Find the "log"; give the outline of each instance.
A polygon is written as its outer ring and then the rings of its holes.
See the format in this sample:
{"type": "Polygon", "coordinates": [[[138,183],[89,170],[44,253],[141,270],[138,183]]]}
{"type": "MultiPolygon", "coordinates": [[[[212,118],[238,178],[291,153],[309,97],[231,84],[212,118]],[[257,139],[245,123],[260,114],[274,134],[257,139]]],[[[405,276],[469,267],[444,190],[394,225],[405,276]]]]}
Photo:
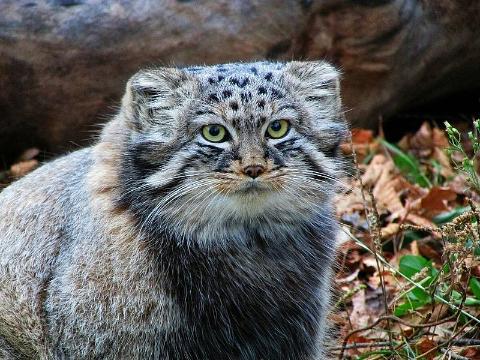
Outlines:
{"type": "Polygon", "coordinates": [[[98,130],[98,125],[114,113],[124,89],[125,82],[132,73],[145,66],[202,64],[263,59],[329,59],[343,70],[342,88],[347,116],[355,126],[375,126],[380,116],[387,117],[404,108],[454,92],[478,87],[480,76],[480,2],[473,0],[291,0],[182,1],[60,0],[26,1],[0,0],[0,161],[10,161],[24,149],[33,146],[54,154],[87,144],[98,130]]]}

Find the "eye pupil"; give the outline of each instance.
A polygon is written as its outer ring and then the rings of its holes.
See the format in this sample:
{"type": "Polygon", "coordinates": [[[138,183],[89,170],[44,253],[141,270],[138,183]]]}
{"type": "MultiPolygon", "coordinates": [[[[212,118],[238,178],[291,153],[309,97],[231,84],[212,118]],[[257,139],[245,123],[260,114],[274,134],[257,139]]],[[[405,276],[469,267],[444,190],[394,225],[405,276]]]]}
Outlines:
{"type": "Polygon", "coordinates": [[[281,124],[278,120],[273,122],[272,123],[270,126],[273,131],[276,132],[280,131],[281,127],[281,124]]]}
{"type": "Polygon", "coordinates": [[[209,131],[208,129],[210,135],[215,137],[219,135],[220,133],[220,128],[218,126],[214,125],[209,127],[209,131]]]}

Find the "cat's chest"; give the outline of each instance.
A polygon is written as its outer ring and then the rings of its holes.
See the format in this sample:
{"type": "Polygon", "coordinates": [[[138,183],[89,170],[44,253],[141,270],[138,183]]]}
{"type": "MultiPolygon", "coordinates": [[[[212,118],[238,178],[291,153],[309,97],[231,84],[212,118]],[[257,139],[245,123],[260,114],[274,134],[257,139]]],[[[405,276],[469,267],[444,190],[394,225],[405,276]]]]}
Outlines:
{"type": "Polygon", "coordinates": [[[161,254],[158,259],[160,268],[166,279],[167,291],[177,298],[191,298],[196,300],[192,304],[218,302],[219,307],[233,297],[232,301],[238,302],[238,295],[247,294],[256,297],[260,295],[273,295],[278,292],[288,293],[300,291],[316,282],[321,275],[323,268],[328,268],[327,263],[331,261],[330,246],[325,240],[323,235],[311,231],[307,234],[300,232],[275,238],[275,235],[266,238],[255,232],[240,246],[223,247],[206,249],[195,245],[180,245],[170,239],[162,248],[161,254]]]}
{"type": "Polygon", "coordinates": [[[184,329],[177,333],[178,343],[183,343],[187,338],[190,350],[184,346],[174,351],[186,351],[185,356],[189,353],[206,351],[203,358],[215,358],[215,354],[230,354],[235,358],[260,358],[260,354],[266,358],[278,358],[291,351],[297,355],[311,346],[317,330],[319,309],[321,303],[318,298],[318,291],[322,282],[322,269],[328,267],[319,238],[305,237],[301,243],[292,239],[291,243],[276,244],[269,241],[252,242],[248,248],[227,251],[193,252],[171,252],[169,259],[177,264],[166,269],[169,287],[168,291],[179,307],[186,325],[184,329]],[[239,357],[245,351],[255,355],[254,357],[239,357]]]}

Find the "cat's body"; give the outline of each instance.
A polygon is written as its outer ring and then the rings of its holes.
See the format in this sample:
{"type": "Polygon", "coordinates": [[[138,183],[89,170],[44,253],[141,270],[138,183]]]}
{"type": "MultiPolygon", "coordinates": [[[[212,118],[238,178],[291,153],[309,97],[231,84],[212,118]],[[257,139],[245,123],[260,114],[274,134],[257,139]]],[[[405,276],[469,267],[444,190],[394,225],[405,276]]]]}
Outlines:
{"type": "Polygon", "coordinates": [[[0,358],[79,359],[322,359],[322,344],[337,226],[332,211],[331,197],[338,168],[337,147],[345,132],[339,104],[336,74],[326,63],[255,63],[186,70],[165,69],[137,74],[129,83],[120,114],[106,126],[98,144],[49,163],[4,190],[0,195],[0,358]],[[289,121],[287,133],[278,139],[284,119],[289,121]],[[221,124],[212,130],[209,124],[221,124]]]}

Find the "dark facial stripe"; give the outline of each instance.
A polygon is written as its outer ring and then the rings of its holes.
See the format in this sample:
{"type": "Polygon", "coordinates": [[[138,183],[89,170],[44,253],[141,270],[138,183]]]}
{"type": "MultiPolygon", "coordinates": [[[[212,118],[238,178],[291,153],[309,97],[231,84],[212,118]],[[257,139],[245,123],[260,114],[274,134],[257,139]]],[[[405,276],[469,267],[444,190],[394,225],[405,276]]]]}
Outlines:
{"type": "Polygon", "coordinates": [[[267,118],[264,116],[260,116],[255,122],[257,128],[259,128],[263,127],[263,125],[267,122],[267,118]]]}
{"type": "Polygon", "coordinates": [[[279,167],[285,166],[285,162],[283,159],[282,155],[275,147],[271,146],[270,146],[265,149],[265,156],[272,159],[275,165],[276,165],[279,167]]]}
{"type": "Polygon", "coordinates": [[[196,145],[202,148],[208,148],[215,151],[215,152],[219,153],[223,151],[224,150],[213,145],[206,144],[199,142],[195,142],[195,146],[196,145]]]}
{"type": "Polygon", "coordinates": [[[323,148],[322,151],[325,156],[331,158],[337,158],[338,156],[338,152],[340,144],[340,140],[339,140],[335,142],[335,143],[328,147],[323,148]]]}
{"type": "Polygon", "coordinates": [[[168,163],[177,152],[180,149],[186,146],[189,142],[179,142],[169,146],[161,145],[155,142],[143,142],[128,147],[124,160],[124,163],[122,176],[128,179],[132,179],[141,180],[149,176],[155,172],[161,170],[163,164],[168,163]]]}
{"type": "Polygon", "coordinates": [[[231,150],[229,151],[224,151],[220,156],[218,159],[217,163],[216,163],[214,171],[219,172],[231,172],[227,170],[230,167],[231,163],[235,158],[235,152],[231,150]]]}
{"type": "Polygon", "coordinates": [[[203,115],[207,114],[214,115],[216,114],[212,111],[208,110],[202,111],[204,110],[200,110],[196,112],[196,115],[203,115]]]}
{"type": "Polygon", "coordinates": [[[185,171],[189,167],[188,163],[189,159],[185,159],[185,163],[177,172],[174,178],[160,188],[147,190],[144,187],[146,178],[156,172],[161,171],[163,167],[171,161],[180,148],[187,146],[189,142],[179,142],[171,146],[161,146],[156,143],[146,142],[129,147],[125,154],[121,168],[122,170],[120,174],[121,195],[116,201],[118,206],[129,208],[141,219],[148,215],[149,211],[149,206],[144,204],[150,204],[154,207],[156,202],[155,198],[181,185],[185,171]]]}
{"type": "Polygon", "coordinates": [[[316,180],[322,181],[324,182],[329,180],[324,176],[321,175],[325,173],[324,172],[321,166],[315,162],[315,160],[309,154],[304,151],[302,151],[300,152],[303,157],[304,161],[307,165],[308,169],[315,172],[315,175],[311,175],[309,174],[308,176],[313,178],[316,180]]]}
{"type": "Polygon", "coordinates": [[[309,134],[304,134],[304,137],[312,144],[313,144],[318,151],[323,153],[326,157],[333,158],[338,158],[338,152],[340,144],[344,138],[343,134],[335,135],[328,138],[320,139],[316,137],[309,134]]]}
{"type": "Polygon", "coordinates": [[[296,110],[296,107],[293,105],[283,105],[279,107],[278,111],[279,111],[287,109],[291,109],[296,110]]]}
{"type": "Polygon", "coordinates": [[[284,95],[277,90],[275,89],[271,89],[271,98],[274,99],[280,99],[284,97],[284,95]]]}
{"type": "Polygon", "coordinates": [[[195,149],[195,154],[200,155],[198,156],[208,157],[212,155],[211,152],[205,151],[201,149],[197,149],[196,151],[195,149]]]}
{"type": "Polygon", "coordinates": [[[180,168],[172,179],[168,182],[160,187],[151,190],[150,193],[155,196],[165,195],[170,192],[182,185],[185,180],[185,170],[190,167],[189,162],[191,161],[191,157],[190,157],[185,160],[185,164],[180,168]]]}
{"type": "Polygon", "coordinates": [[[289,147],[293,146],[298,139],[299,138],[292,138],[290,139],[280,143],[276,144],[276,148],[280,150],[285,150],[289,147]]]}

